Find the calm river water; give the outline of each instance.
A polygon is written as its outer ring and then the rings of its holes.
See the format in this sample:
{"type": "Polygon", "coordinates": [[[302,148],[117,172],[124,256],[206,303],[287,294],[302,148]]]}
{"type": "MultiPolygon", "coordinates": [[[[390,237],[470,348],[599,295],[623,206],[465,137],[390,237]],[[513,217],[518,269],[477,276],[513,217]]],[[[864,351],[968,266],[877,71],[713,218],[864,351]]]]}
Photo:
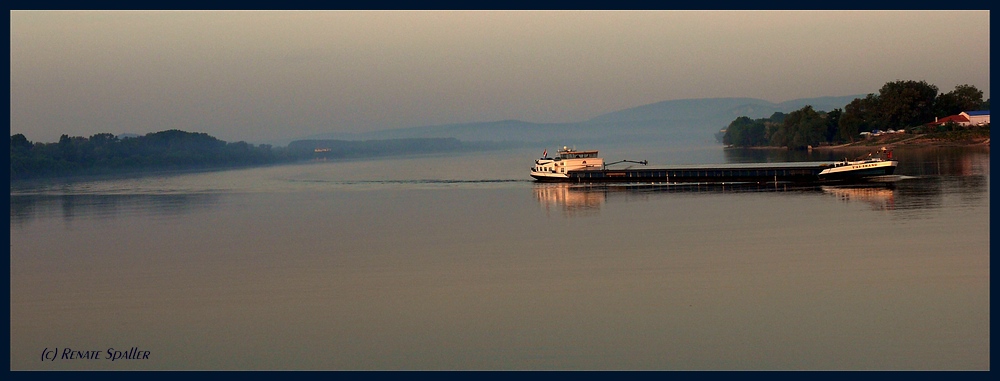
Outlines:
{"type": "MultiPolygon", "coordinates": [[[[990,369],[989,148],[896,150],[900,176],[894,182],[864,186],[752,187],[578,186],[538,184],[529,180],[528,169],[544,147],[533,149],[279,166],[239,170],[12,186],[10,222],[11,369],[318,369],[322,370],[469,369],[632,369],[693,370],[800,369],[990,369]]],[[[834,159],[847,154],[726,151],[714,146],[683,148],[603,147],[605,160],[646,159],[656,164],[834,159]]]]}

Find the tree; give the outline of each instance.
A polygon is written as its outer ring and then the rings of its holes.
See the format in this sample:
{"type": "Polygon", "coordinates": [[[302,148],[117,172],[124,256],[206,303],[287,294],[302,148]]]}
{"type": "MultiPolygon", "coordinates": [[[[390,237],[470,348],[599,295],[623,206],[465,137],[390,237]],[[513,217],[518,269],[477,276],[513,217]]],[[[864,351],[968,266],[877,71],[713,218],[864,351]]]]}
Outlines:
{"type": "Polygon", "coordinates": [[[59,139],[58,144],[59,159],[71,162],[76,161],[78,156],[76,150],[74,146],[73,138],[71,138],[66,134],[62,134],[59,139]]]}
{"type": "Polygon", "coordinates": [[[885,121],[885,128],[897,129],[924,124],[933,120],[934,116],[933,108],[938,90],[936,86],[928,84],[924,81],[897,81],[887,83],[879,90],[878,105],[880,119],[885,121]]]}
{"type": "Polygon", "coordinates": [[[11,136],[10,141],[10,147],[12,151],[17,150],[22,151],[26,151],[32,149],[32,143],[26,139],[26,137],[22,134],[16,134],[11,136]]]}
{"type": "Polygon", "coordinates": [[[843,113],[842,109],[834,109],[826,114],[826,129],[825,138],[827,142],[841,141],[839,134],[839,121],[843,113]]]}
{"type": "Polygon", "coordinates": [[[90,136],[90,143],[96,147],[102,147],[107,145],[117,143],[118,139],[115,135],[108,133],[101,133],[90,136]]]}
{"type": "Polygon", "coordinates": [[[876,116],[878,105],[878,97],[874,94],[869,94],[864,98],[856,98],[852,102],[845,106],[845,110],[840,117],[838,123],[840,140],[854,142],[861,132],[869,132],[878,127],[876,116]]]}
{"type": "Polygon", "coordinates": [[[751,120],[749,117],[743,116],[734,120],[726,129],[726,133],[723,137],[723,143],[739,147],[760,146],[766,144],[765,133],[765,126],[763,120],[751,120]]]}
{"type": "MultiPolygon", "coordinates": [[[[120,139],[109,133],[96,134],[88,138],[62,135],[57,143],[31,143],[21,134],[11,135],[11,180],[15,179],[72,174],[95,174],[128,171],[186,168],[228,167],[270,163],[279,160],[271,151],[272,147],[265,145],[258,147],[241,141],[229,144],[203,133],[191,133],[178,130],[167,130],[134,138],[120,139]]],[[[295,160],[293,156],[286,155],[282,160],[295,160]]]]}
{"type": "Polygon", "coordinates": [[[806,148],[807,146],[816,145],[825,140],[825,136],[827,132],[827,122],[824,114],[815,111],[811,105],[807,105],[802,108],[787,115],[782,126],[783,130],[782,141],[778,142],[772,141],[772,143],[781,143],[779,145],[794,149],[806,148]]]}
{"type": "Polygon", "coordinates": [[[770,122],[778,123],[782,123],[787,115],[787,114],[780,112],[775,112],[768,118],[770,122]]]}
{"type": "Polygon", "coordinates": [[[32,143],[22,134],[16,134],[11,136],[10,141],[10,178],[13,179],[30,170],[31,162],[31,155],[32,143]]]}
{"type": "Polygon", "coordinates": [[[983,92],[972,85],[957,85],[954,90],[950,92],[940,94],[935,101],[934,114],[938,117],[944,117],[958,114],[964,111],[976,111],[981,109],[984,104],[983,99],[983,92]]]}

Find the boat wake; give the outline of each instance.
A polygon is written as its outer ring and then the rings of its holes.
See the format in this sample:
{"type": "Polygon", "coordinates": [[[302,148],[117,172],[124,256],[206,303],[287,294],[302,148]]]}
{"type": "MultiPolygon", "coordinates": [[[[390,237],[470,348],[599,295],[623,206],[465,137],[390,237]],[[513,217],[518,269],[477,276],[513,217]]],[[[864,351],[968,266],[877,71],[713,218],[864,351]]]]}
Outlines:
{"type": "Polygon", "coordinates": [[[490,184],[513,183],[529,183],[534,181],[527,179],[490,179],[468,180],[442,179],[419,179],[397,180],[328,180],[314,179],[300,180],[289,180],[290,182],[307,183],[321,183],[341,185],[436,185],[474,184],[490,184]]]}
{"type": "Polygon", "coordinates": [[[874,176],[863,179],[867,182],[876,183],[891,183],[900,181],[905,180],[913,179],[917,179],[918,177],[909,176],[901,175],[886,175],[882,176],[874,176]]]}

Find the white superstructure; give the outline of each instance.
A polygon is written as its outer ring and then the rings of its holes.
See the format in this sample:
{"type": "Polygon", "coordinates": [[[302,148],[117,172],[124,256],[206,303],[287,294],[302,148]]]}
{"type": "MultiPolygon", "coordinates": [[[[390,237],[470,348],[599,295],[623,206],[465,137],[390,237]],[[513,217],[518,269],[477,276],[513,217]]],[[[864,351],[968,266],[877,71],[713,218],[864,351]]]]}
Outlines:
{"type": "Polygon", "coordinates": [[[551,158],[547,157],[547,151],[543,152],[543,157],[535,161],[535,165],[531,170],[531,176],[538,180],[557,180],[568,179],[568,171],[581,170],[599,170],[604,168],[604,160],[598,156],[598,151],[579,151],[564,146],[563,148],[559,150],[557,158],[551,158]]]}

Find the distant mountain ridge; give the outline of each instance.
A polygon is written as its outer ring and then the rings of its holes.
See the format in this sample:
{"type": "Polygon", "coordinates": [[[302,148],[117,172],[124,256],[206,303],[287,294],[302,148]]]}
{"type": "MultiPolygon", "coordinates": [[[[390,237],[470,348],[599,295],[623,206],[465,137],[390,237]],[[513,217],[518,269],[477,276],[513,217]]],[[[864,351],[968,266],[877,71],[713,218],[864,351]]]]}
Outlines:
{"type": "Polygon", "coordinates": [[[585,121],[572,123],[535,123],[516,120],[464,123],[412,127],[360,133],[331,133],[306,136],[296,140],[336,139],[341,140],[374,140],[428,138],[453,138],[465,141],[522,142],[529,143],[551,143],[562,144],[566,142],[589,143],[639,141],[666,141],[682,144],[715,141],[714,134],[738,117],[763,118],[778,112],[789,113],[811,104],[817,111],[828,111],[838,108],[842,109],[853,100],[865,95],[849,95],[798,99],[779,103],[753,98],[715,98],[670,100],[635,107],[600,115],[585,121]]]}
{"type": "Polygon", "coordinates": [[[793,100],[775,104],[765,100],[753,98],[724,98],[686,99],[665,101],[631,108],[605,114],[590,119],[587,123],[603,123],[614,122],[683,119],[691,119],[723,117],[728,119],[727,124],[737,117],[744,116],[756,119],[770,116],[775,112],[788,112],[796,110],[811,104],[816,111],[828,111],[838,108],[842,109],[853,100],[865,95],[853,95],[850,96],[807,98],[793,100]]]}

